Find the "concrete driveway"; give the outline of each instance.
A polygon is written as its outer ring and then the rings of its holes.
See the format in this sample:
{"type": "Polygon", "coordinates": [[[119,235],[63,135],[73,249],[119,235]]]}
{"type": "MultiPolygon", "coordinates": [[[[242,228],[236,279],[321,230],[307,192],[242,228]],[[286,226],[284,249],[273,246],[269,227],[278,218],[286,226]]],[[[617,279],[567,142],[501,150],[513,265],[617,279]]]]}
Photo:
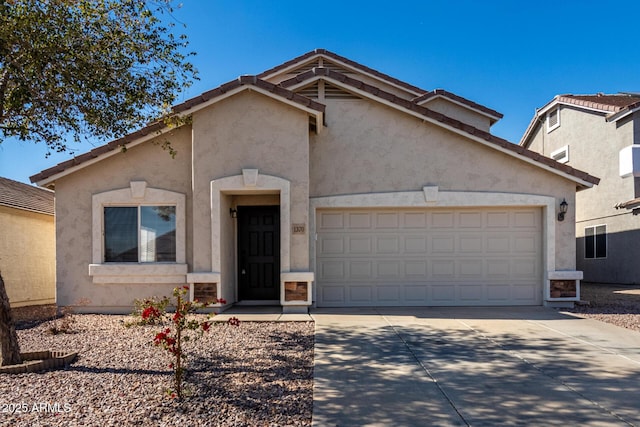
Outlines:
{"type": "Polygon", "coordinates": [[[313,426],[411,426],[456,425],[490,426],[523,425],[640,426],[640,333],[592,320],[579,318],[541,307],[507,308],[431,308],[317,309],[311,313],[316,323],[313,426]]]}

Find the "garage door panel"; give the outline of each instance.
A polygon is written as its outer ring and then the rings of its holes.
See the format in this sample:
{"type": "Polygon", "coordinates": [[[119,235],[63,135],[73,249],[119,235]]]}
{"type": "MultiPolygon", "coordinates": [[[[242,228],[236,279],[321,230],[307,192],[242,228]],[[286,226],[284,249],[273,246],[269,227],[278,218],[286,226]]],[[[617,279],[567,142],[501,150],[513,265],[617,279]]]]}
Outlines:
{"type": "Polygon", "coordinates": [[[542,243],[541,210],[533,208],[481,208],[475,209],[406,209],[402,210],[382,209],[318,210],[317,215],[317,302],[320,306],[413,305],[540,305],[542,298],[542,243]]]}
{"type": "Polygon", "coordinates": [[[408,254],[416,253],[417,254],[425,254],[427,250],[427,238],[419,236],[407,236],[404,240],[404,252],[408,254]]]}
{"type": "Polygon", "coordinates": [[[399,227],[400,221],[399,219],[400,213],[392,212],[380,212],[375,214],[375,223],[376,229],[396,229],[399,227]]]}
{"type": "Polygon", "coordinates": [[[404,262],[404,270],[405,278],[422,278],[426,277],[427,273],[427,264],[426,260],[408,260],[404,262]]]}
{"type": "Polygon", "coordinates": [[[401,299],[400,293],[401,289],[396,285],[385,285],[377,287],[377,300],[383,303],[395,303],[401,299]]]}
{"type": "Polygon", "coordinates": [[[350,254],[371,254],[373,247],[372,242],[372,238],[367,236],[354,236],[347,238],[348,242],[348,246],[350,254]]]}
{"type": "Polygon", "coordinates": [[[367,213],[348,213],[348,219],[347,223],[349,229],[371,229],[371,214],[367,213]]]}
{"type": "Polygon", "coordinates": [[[348,290],[349,300],[354,303],[369,303],[372,301],[373,291],[373,287],[368,285],[362,286],[364,285],[355,285],[349,287],[348,290]]]}
{"type": "Polygon", "coordinates": [[[472,228],[481,229],[483,225],[483,216],[481,211],[477,211],[475,212],[464,212],[458,214],[458,222],[459,228],[465,229],[472,228]]]}
{"type": "Polygon", "coordinates": [[[424,229],[427,225],[427,212],[403,212],[402,215],[403,222],[402,223],[405,229],[424,229]]]}
{"type": "Polygon", "coordinates": [[[320,264],[319,275],[318,279],[321,280],[333,281],[338,280],[345,280],[347,277],[345,273],[345,262],[340,260],[341,261],[325,261],[320,264]]]}
{"type": "Polygon", "coordinates": [[[457,285],[458,293],[458,300],[465,302],[474,302],[481,303],[483,300],[483,295],[484,287],[480,284],[461,284],[457,285]]]}

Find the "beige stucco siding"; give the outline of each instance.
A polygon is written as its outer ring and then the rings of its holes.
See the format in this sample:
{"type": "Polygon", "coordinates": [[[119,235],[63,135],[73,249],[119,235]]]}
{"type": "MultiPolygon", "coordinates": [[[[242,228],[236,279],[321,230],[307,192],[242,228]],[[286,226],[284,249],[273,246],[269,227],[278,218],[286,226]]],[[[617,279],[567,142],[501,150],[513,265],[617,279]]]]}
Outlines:
{"type": "Polygon", "coordinates": [[[489,133],[491,125],[490,120],[488,117],[473,111],[467,107],[463,107],[449,100],[441,98],[433,99],[435,100],[420,104],[425,107],[434,111],[439,112],[449,117],[451,117],[489,133]]]}
{"type": "Polygon", "coordinates": [[[601,179],[598,185],[577,193],[575,205],[570,207],[570,211],[576,211],[576,241],[577,269],[584,271],[584,281],[620,283],[639,283],[640,279],[636,273],[635,260],[638,254],[635,250],[640,222],[629,210],[615,210],[615,205],[636,197],[633,178],[621,178],[619,172],[619,151],[634,143],[634,122],[629,118],[614,122],[605,121],[605,114],[582,110],[569,106],[560,106],[560,126],[548,132],[544,115],[530,138],[531,142],[528,148],[548,156],[555,151],[565,146],[569,147],[569,165],[586,172],[601,179]],[[607,258],[595,259],[585,259],[584,246],[585,228],[597,225],[606,225],[607,235],[607,258]]]}
{"type": "Polygon", "coordinates": [[[8,207],[0,206],[0,268],[10,303],[12,307],[55,303],[55,225],[53,216],[8,207]]]}
{"type": "MultiPolygon", "coordinates": [[[[58,304],[62,306],[74,304],[81,299],[89,299],[86,311],[127,311],[134,299],[170,293],[174,285],[132,284],[94,284],[88,273],[89,266],[92,262],[92,196],[102,192],[130,187],[130,181],[146,181],[148,187],[172,191],[186,195],[187,213],[186,240],[192,239],[192,228],[188,219],[191,214],[190,204],[191,196],[191,158],[190,129],[188,126],[158,137],[160,142],[167,138],[178,152],[175,158],[155,144],[147,143],[129,149],[123,153],[118,153],[91,166],[56,180],[56,216],[58,225],[56,231],[58,304]]],[[[187,264],[191,263],[192,255],[188,244],[186,251],[187,264]]]]}
{"type": "MultiPolygon", "coordinates": [[[[194,271],[212,271],[211,191],[211,181],[226,177],[241,175],[243,169],[258,169],[260,175],[276,176],[291,182],[291,222],[296,223],[308,223],[309,171],[309,141],[308,116],[305,112],[252,91],[245,91],[217,103],[193,115],[194,227],[198,232],[194,234],[194,271]]],[[[233,280],[229,248],[233,247],[233,233],[225,231],[230,224],[227,218],[231,200],[221,206],[222,222],[221,261],[227,271],[222,273],[222,286],[233,280]]],[[[291,269],[307,271],[309,265],[306,235],[294,235],[291,240],[291,269]]]]}
{"type": "Polygon", "coordinates": [[[633,122],[621,123],[607,122],[602,114],[578,110],[564,105],[560,111],[560,126],[548,133],[544,119],[533,135],[530,149],[548,156],[553,152],[567,145],[569,146],[569,165],[601,178],[600,183],[592,188],[578,192],[576,197],[578,222],[593,218],[607,216],[618,213],[614,207],[617,203],[633,198],[633,179],[624,179],[619,176],[619,150],[633,143],[633,122]]]}
{"type": "MultiPolygon", "coordinates": [[[[311,197],[319,197],[351,194],[416,191],[428,185],[438,186],[440,191],[469,191],[547,195],[556,197],[560,201],[564,198],[574,206],[575,183],[481,144],[380,104],[355,101],[333,101],[328,101],[327,127],[324,133],[312,138],[310,163],[311,183],[311,197]]],[[[574,229],[573,222],[575,210],[570,210],[564,223],[556,223],[556,269],[575,269],[574,229]]]]}

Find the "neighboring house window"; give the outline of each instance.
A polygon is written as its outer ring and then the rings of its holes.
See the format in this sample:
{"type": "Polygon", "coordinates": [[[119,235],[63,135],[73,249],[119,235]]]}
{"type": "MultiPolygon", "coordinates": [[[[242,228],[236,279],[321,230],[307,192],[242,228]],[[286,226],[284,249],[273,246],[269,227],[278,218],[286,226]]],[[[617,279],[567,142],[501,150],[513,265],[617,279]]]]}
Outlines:
{"type": "Polygon", "coordinates": [[[104,262],[176,262],[176,206],[127,206],[118,207],[110,206],[104,208],[104,262]]]}
{"type": "Polygon", "coordinates": [[[560,108],[558,107],[554,109],[549,111],[547,115],[547,132],[549,132],[560,126],[560,108]]]}
{"type": "Polygon", "coordinates": [[[568,163],[569,161],[569,147],[570,146],[566,145],[564,146],[559,149],[552,152],[551,151],[550,157],[557,161],[557,162],[564,163],[568,163]]]}
{"type": "Polygon", "coordinates": [[[585,230],[585,259],[606,258],[607,256],[606,225],[596,225],[598,226],[586,227],[585,230]]]}

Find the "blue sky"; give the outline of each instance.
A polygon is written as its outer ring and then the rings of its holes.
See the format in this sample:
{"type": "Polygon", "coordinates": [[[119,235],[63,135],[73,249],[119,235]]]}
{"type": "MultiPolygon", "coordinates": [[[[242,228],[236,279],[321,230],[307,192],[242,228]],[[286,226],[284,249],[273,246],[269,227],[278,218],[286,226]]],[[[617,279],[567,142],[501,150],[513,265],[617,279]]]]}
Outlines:
{"type": "MultiPolygon", "coordinates": [[[[584,0],[498,1],[467,0],[368,2],[326,0],[321,2],[237,0],[186,0],[175,14],[176,19],[185,24],[191,47],[198,55],[193,59],[201,78],[180,99],[187,99],[244,74],[256,74],[316,48],[323,48],[427,90],[442,88],[503,113],[505,117],[492,127],[492,132],[517,144],[536,110],[558,94],[613,93],[628,91],[640,92],[640,45],[637,34],[637,19],[640,14],[640,2],[632,0],[612,2],[584,0]]],[[[55,154],[45,159],[46,147],[7,140],[0,147],[0,175],[28,183],[28,177],[72,157],[70,153],[55,154]]],[[[72,145],[78,155],[92,148],[90,144],[72,145]]]]}

